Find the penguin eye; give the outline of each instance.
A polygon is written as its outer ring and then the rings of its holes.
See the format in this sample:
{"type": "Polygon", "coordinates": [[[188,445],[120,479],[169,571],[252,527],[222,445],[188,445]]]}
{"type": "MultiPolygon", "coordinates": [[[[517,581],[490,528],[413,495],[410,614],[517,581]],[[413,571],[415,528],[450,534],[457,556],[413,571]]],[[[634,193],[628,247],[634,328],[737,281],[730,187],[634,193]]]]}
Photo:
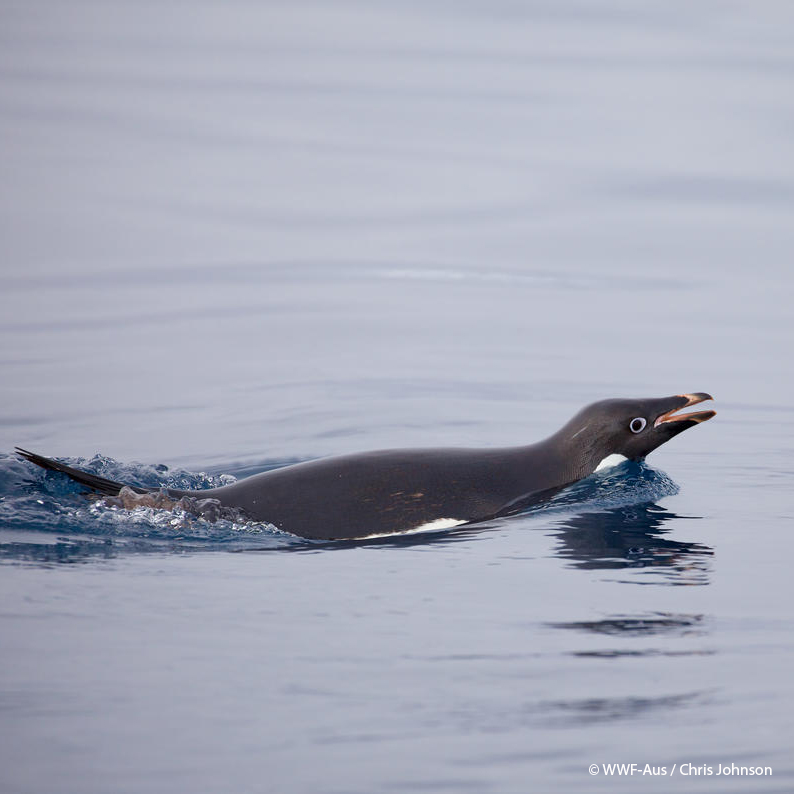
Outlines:
{"type": "Polygon", "coordinates": [[[645,418],[641,417],[636,418],[632,419],[629,425],[629,429],[636,434],[641,432],[645,428],[647,423],[645,418]]]}

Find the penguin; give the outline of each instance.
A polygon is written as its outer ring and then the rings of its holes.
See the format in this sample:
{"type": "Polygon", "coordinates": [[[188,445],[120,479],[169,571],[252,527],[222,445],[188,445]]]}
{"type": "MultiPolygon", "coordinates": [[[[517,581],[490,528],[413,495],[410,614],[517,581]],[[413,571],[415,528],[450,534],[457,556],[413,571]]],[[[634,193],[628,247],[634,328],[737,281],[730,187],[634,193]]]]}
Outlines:
{"type": "Polygon", "coordinates": [[[519,513],[552,497],[567,486],[621,460],[640,460],[679,433],[715,416],[713,409],[679,414],[680,410],[714,398],[705,393],[688,393],[662,398],[601,400],[585,407],[557,431],[541,441],[529,445],[494,448],[432,448],[379,450],[331,457],[295,464],[253,475],[232,484],[204,490],[152,489],[112,481],[20,448],[15,452],[38,466],[63,473],[93,491],[111,497],[121,497],[123,506],[141,504],[169,508],[188,505],[215,506],[307,539],[353,539],[450,528],[519,513]]]}

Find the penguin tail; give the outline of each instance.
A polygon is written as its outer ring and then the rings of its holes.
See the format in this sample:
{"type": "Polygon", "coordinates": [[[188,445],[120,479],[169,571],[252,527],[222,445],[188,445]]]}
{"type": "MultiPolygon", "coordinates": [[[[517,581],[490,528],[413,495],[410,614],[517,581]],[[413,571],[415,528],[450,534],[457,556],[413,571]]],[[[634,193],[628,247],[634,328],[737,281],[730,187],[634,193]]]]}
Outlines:
{"type": "MultiPolygon", "coordinates": [[[[50,458],[16,447],[15,452],[25,459],[44,469],[63,473],[75,481],[91,490],[102,494],[114,496],[118,494],[125,484],[101,477],[72,467],[50,458]]],[[[149,490],[133,486],[128,486],[138,493],[145,493],[149,490]]]]}

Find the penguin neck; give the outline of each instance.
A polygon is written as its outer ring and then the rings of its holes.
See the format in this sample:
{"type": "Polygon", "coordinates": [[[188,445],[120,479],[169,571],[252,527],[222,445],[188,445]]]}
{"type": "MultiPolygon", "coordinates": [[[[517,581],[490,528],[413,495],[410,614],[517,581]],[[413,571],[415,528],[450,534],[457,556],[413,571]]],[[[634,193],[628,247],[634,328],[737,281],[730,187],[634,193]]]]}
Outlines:
{"type": "Polygon", "coordinates": [[[595,436],[588,432],[587,428],[575,429],[566,426],[542,441],[537,445],[542,453],[558,462],[559,469],[563,472],[567,482],[573,482],[588,476],[594,472],[600,464],[609,454],[595,436]]]}
{"type": "Polygon", "coordinates": [[[589,444],[575,443],[577,439],[570,441],[569,435],[559,432],[545,439],[530,445],[513,448],[515,470],[523,472],[521,480],[527,479],[527,490],[537,491],[548,490],[564,487],[591,474],[604,456],[598,457],[598,452],[589,444]]]}

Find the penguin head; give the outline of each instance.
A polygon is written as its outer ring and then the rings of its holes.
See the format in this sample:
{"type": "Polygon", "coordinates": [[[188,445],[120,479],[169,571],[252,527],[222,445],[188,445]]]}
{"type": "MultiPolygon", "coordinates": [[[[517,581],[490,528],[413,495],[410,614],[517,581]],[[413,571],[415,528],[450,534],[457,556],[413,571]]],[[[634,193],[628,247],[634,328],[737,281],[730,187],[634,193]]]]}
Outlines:
{"type": "Polygon", "coordinates": [[[598,402],[588,406],[581,411],[560,431],[566,447],[578,450],[585,469],[595,470],[603,460],[612,455],[619,455],[631,460],[641,460],[651,452],[682,431],[708,420],[717,413],[713,410],[685,413],[676,413],[682,409],[714,398],[705,393],[691,393],[662,398],[642,399],[611,399],[598,402]]]}

